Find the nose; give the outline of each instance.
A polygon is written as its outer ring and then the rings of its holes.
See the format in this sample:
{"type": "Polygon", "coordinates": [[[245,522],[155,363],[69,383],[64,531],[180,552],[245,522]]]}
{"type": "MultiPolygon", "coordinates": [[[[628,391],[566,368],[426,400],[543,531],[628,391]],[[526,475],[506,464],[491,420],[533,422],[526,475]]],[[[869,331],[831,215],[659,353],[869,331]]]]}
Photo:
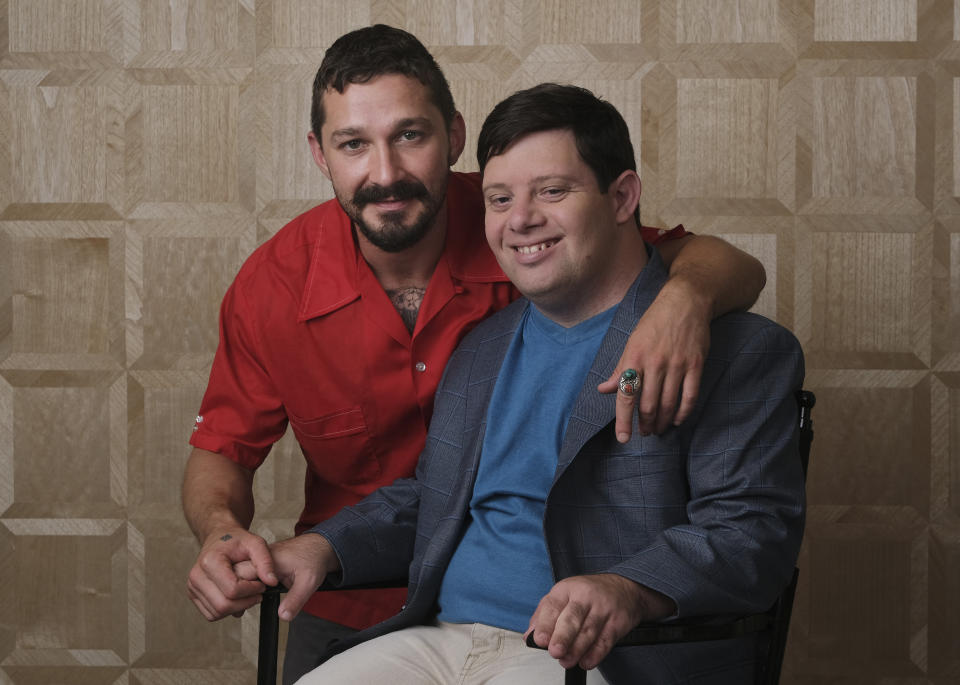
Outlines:
{"type": "Polygon", "coordinates": [[[369,179],[371,183],[381,186],[388,186],[397,181],[402,175],[398,159],[394,150],[388,145],[382,145],[375,148],[370,156],[370,166],[368,172],[369,179]]]}
{"type": "Polygon", "coordinates": [[[522,232],[528,229],[541,225],[544,220],[543,215],[539,210],[535,202],[532,198],[520,195],[514,198],[507,219],[506,227],[513,232],[522,232]]]}

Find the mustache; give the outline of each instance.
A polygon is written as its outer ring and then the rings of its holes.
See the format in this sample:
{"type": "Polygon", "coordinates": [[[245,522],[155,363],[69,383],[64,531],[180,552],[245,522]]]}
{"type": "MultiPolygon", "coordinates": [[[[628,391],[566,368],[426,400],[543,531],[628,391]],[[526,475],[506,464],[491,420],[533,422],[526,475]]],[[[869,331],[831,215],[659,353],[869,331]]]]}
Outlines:
{"type": "Polygon", "coordinates": [[[397,200],[422,199],[428,196],[427,190],[423,184],[415,181],[407,180],[400,180],[388,186],[372,185],[362,188],[356,192],[353,198],[353,203],[358,207],[362,207],[369,203],[390,200],[397,200]]]}

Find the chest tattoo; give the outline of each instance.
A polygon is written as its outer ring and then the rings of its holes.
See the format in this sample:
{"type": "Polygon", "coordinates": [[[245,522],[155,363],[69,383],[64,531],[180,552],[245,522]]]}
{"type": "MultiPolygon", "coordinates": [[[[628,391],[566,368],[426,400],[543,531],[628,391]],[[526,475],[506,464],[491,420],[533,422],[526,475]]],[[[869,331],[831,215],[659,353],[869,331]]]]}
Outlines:
{"type": "Polygon", "coordinates": [[[425,294],[425,288],[419,287],[404,287],[396,289],[385,290],[400,315],[408,331],[412,333],[415,326],[419,310],[425,294]]]}

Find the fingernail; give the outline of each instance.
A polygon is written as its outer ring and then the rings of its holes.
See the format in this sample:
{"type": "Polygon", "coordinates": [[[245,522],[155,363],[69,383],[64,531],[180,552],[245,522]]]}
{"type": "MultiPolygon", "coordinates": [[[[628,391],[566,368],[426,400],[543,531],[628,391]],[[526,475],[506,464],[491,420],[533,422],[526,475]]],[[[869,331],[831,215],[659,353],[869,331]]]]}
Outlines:
{"type": "Polygon", "coordinates": [[[617,440],[621,443],[626,443],[629,439],[629,434],[624,432],[620,432],[622,433],[617,433],[617,440]]]}

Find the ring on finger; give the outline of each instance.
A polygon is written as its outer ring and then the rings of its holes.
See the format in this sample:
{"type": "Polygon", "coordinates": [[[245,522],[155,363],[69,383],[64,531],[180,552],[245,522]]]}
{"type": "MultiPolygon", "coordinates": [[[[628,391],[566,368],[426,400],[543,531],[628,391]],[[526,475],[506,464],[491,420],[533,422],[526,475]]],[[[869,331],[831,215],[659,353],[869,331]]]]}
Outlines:
{"type": "Polygon", "coordinates": [[[637,393],[641,386],[640,380],[637,371],[631,368],[629,368],[624,370],[620,376],[618,384],[621,392],[628,396],[632,396],[637,393]]]}

